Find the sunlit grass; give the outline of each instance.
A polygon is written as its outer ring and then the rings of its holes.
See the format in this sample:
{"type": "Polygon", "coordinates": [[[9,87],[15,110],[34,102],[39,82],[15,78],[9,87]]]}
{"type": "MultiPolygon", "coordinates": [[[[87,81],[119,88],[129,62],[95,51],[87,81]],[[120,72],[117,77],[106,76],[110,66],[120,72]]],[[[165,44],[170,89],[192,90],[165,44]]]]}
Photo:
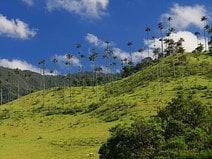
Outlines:
{"type": "MultiPolygon", "coordinates": [[[[156,114],[158,109],[164,106],[174,97],[178,91],[185,91],[190,92],[199,98],[204,104],[211,105],[212,101],[212,87],[211,78],[207,77],[200,68],[200,73],[178,78],[167,78],[162,84],[157,80],[146,81],[142,79],[146,70],[137,73],[125,79],[102,86],[98,86],[98,96],[96,92],[96,87],[85,87],[83,90],[82,87],[62,88],[53,88],[45,91],[44,107],[43,104],[43,91],[36,92],[4,105],[0,109],[0,158],[9,159],[15,159],[19,158],[26,159],[58,159],[71,158],[76,159],[91,158],[98,159],[98,150],[101,144],[106,141],[109,136],[108,130],[115,125],[122,123],[131,123],[136,117],[141,116],[147,118],[156,114]],[[94,156],[88,157],[88,153],[94,153],[94,156]]],[[[199,68],[199,64],[205,61],[209,70],[211,65],[211,57],[201,56],[198,60],[189,54],[189,63],[199,68]]],[[[156,66],[152,66],[149,70],[155,70],[156,66]]],[[[171,59],[167,58],[168,59],[161,62],[165,63],[171,59]]],[[[152,72],[154,76],[156,72],[152,72]]]]}

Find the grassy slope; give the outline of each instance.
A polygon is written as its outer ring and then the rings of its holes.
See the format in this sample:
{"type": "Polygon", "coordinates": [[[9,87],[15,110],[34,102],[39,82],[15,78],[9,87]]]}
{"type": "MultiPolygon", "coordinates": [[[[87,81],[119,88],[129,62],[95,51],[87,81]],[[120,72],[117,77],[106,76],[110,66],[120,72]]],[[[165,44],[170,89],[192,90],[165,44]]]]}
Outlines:
{"type": "MultiPolygon", "coordinates": [[[[127,78],[105,86],[99,86],[99,95],[100,99],[98,105],[94,104],[97,100],[92,87],[88,87],[83,90],[80,88],[73,88],[74,96],[70,106],[69,101],[69,94],[70,90],[66,87],[65,96],[65,104],[63,104],[63,89],[58,89],[56,93],[56,88],[45,91],[45,107],[42,107],[42,91],[29,95],[0,107],[0,157],[6,159],[15,159],[19,158],[24,159],[57,159],[72,158],[70,159],[98,158],[98,150],[100,145],[106,140],[109,135],[108,129],[117,124],[125,122],[129,123],[138,116],[148,117],[155,114],[158,108],[165,105],[176,95],[176,91],[180,88],[184,90],[190,89],[204,103],[211,106],[212,100],[212,85],[211,81],[212,65],[212,57],[201,56],[199,60],[188,54],[189,60],[185,66],[194,71],[189,76],[174,78],[170,77],[172,68],[170,66],[171,57],[161,61],[159,65],[152,66],[127,78]],[[166,67],[166,75],[164,72],[164,78],[155,79],[158,66],[166,67]],[[88,153],[94,153],[94,157],[87,157],[88,153]]],[[[179,74],[183,69],[179,68],[183,65],[179,65],[176,69],[179,74]]]]}

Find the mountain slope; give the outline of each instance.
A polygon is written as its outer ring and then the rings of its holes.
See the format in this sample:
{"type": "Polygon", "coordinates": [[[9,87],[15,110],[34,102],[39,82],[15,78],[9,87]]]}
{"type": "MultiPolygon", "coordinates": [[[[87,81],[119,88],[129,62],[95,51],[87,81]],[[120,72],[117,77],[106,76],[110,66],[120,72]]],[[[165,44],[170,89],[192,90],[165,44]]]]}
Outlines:
{"type": "Polygon", "coordinates": [[[100,146],[109,136],[108,129],[117,124],[122,123],[131,123],[137,117],[142,116],[146,118],[156,114],[158,107],[163,107],[180,91],[189,92],[200,98],[203,103],[211,107],[212,103],[212,84],[211,80],[212,66],[212,56],[202,55],[197,58],[192,54],[187,54],[178,54],[174,56],[176,68],[176,76],[173,78],[172,57],[168,57],[162,60],[157,64],[148,67],[133,75],[122,80],[104,85],[98,87],[98,92],[96,92],[97,88],[91,86],[84,89],[80,87],[75,87],[71,89],[67,88],[53,88],[46,90],[44,96],[45,98],[43,107],[43,92],[41,91],[25,96],[18,100],[3,105],[0,109],[0,156],[5,159],[24,158],[38,159],[47,158],[73,158],[77,159],[90,158],[98,158],[98,150],[100,146]],[[187,60],[182,63],[181,59],[182,55],[187,60]],[[160,72],[158,77],[157,75],[158,69],[160,72]]]}
{"type": "MultiPolygon", "coordinates": [[[[0,87],[2,87],[3,93],[2,92],[3,98],[2,103],[6,103],[13,100],[18,98],[19,95],[20,97],[26,95],[31,93],[29,92],[35,92],[41,90],[42,90],[43,86],[42,80],[42,76],[41,74],[29,71],[22,71],[17,69],[13,69],[5,68],[0,66],[0,78],[1,84],[0,82],[0,87]]],[[[58,86],[68,85],[68,81],[66,77],[66,76],[61,75],[55,76],[46,75],[45,78],[45,85],[46,89],[58,86]]],[[[91,85],[93,84],[92,80],[93,76],[93,72],[86,72],[82,73],[75,73],[71,75],[72,80],[72,84],[73,86],[82,85],[82,76],[86,77],[85,81],[87,85],[91,85]]],[[[103,73],[101,73],[97,76],[99,76],[99,83],[101,83],[105,82],[105,77],[103,73]]]]}

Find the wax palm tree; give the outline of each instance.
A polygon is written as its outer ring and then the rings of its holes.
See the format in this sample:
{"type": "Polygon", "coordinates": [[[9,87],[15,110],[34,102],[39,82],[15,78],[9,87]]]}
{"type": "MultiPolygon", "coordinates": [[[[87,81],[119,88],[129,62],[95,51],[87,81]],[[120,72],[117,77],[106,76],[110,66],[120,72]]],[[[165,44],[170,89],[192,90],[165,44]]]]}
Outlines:
{"type": "Polygon", "coordinates": [[[3,94],[2,83],[3,83],[1,79],[0,82],[0,105],[3,105],[3,94]]]}
{"type": "Polygon", "coordinates": [[[105,46],[106,46],[104,50],[103,58],[105,61],[105,66],[106,70],[104,74],[105,74],[105,83],[109,81],[109,77],[108,72],[110,68],[109,53],[109,48],[110,42],[109,41],[105,41],[105,46]]]}
{"type": "Polygon", "coordinates": [[[80,50],[82,46],[80,46],[82,45],[78,43],[77,45],[76,43],[76,47],[78,50],[79,55],[80,54],[80,50]]]}
{"type": "Polygon", "coordinates": [[[105,78],[105,82],[106,84],[108,80],[107,79],[108,69],[109,71],[108,64],[108,54],[105,48],[105,52],[102,57],[103,57],[104,61],[105,61],[105,65],[106,71],[104,73],[105,78]]]}
{"type": "Polygon", "coordinates": [[[110,77],[110,79],[111,77],[110,82],[113,82],[113,74],[112,76],[113,72],[113,63],[112,65],[113,61],[112,63],[114,54],[113,50],[109,49],[108,56],[109,54],[109,65],[110,75],[111,73],[110,77]]]}
{"type": "Polygon", "coordinates": [[[26,81],[25,83],[27,87],[27,94],[29,94],[30,96],[31,99],[31,91],[32,92],[30,84],[28,84],[30,80],[31,74],[31,72],[27,72],[25,75],[26,81]]]}
{"type": "Polygon", "coordinates": [[[42,81],[43,91],[43,107],[45,103],[45,60],[41,60],[41,62],[40,60],[38,64],[40,65],[41,70],[42,74],[41,72],[42,77],[42,81]]]}
{"type": "MultiPolygon", "coordinates": [[[[20,87],[19,80],[17,80],[17,99],[21,98],[20,97],[20,87]]],[[[14,70],[15,73],[18,77],[20,73],[20,72],[18,68],[14,70]]]]}
{"type": "Polygon", "coordinates": [[[132,41],[128,41],[127,46],[128,44],[129,49],[130,57],[129,65],[133,65],[132,56],[132,48],[133,42],[132,41]]]}
{"type": "Polygon", "coordinates": [[[209,38],[208,36],[209,41],[208,39],[208,41],[209,51],[212,52],[212,26],[210,26],[207,31],[208,33],[209,38]]]}
{"type": "Polygon", "coordinates": [[[148,52],[148,66],[149,64],[149,59],[150,55],[149,57],[150,52],[149,43],[149,32],[152,30],[148,27],[147,26],[145,30],[147,33],[147,38],[148,52]]]}
{"type": "Polygon", "coordinates": [[[117,67],[116,69],[117,63],[117,56],[113,55],[113,60],[112,65],[114,69],[115,76],[115,80],[117,80],[117,67]]]}
{"type": "Polygon", "coordinates": [[[198,46],[199,41],[198,43],[199,39],[200,32],[196,32],[194,33],[197,38],[197,48],[198,46]]]}
{"type": "Polygon", "coordinates": [[[161,42],[161,49],[162,57],[164,57],[164,53],[163,42],[163,31],[164,27],[162,22],[159,22],[158,25],[159,30],[160,28],[161,36],[160,40],[161,42]]]}
{"type": "MultiPolygon", "coordinates": [[[[79,86],[81,84],[82,85],[82,89],[83,89],[83,85],[82,82],[83,84],[82,75],[83,69],[83,65],[79,65],[79,75],[78,73],[79,77],[78,76],[79,80],[77,83],[79,83],[79,86]]],[[[82,47],[80,43],[78,43],[77,45],[76,43],[76,47],[78,52],[79,57],[81,58],[81,49],[82,47]]]]}
{"type": "Polygon", "coordinates": [[[9,103],[12,99],[12,95],[11,90],[12,81],[11,76],[12,76],[10,70],[7,75],[7,79],[6,80],[8,83],[8,91],[7,96],[8,96],[7,100],[9,103]]]}
{"type": "MultiPolygon", "coordinates": [[[[56,58],[55,57],[52,61],[54,65],[53,75],[54,74],[56,74],[56,69],[55,65],[58,63],[58,59],[56,58]]],[[[55,81],[54,85],[55,83],[55,87],[57,87],[56,80],[55,81]]]]}
{"type": "Polygon", "coordinates": [[[204,32],[204,36],[205,46],[205,51],[207,51],[207,46],[206,33],[206,28],[205,28],[207,24],[207,19],[209,19],[205,16],[202,16],[201,20],[204,24],[204,29],[203,27],[204,32]]]}
{"type": "Polygon", "coordinates": [[[95,85],[95,82],[96,84],[94,77],[95,79],[94,74],[96,65],[95,61],[98,55],[98,53],[94,50],[96,49],[92,49],[93,53],[89,56],[89,60],[90,60],[93,66],[92,70],[93,74],[93,89],[95,85]]]}
{"type": "MultiPolygon", "coordinates": [[[[96,87],[96,97],[97,103],[99,99],[98,90],[98,74],[101,70],[102,72],[102,68],[98,66],[97,65],[94,69],[95,73],[95,77],[96,85],[95,83],[96,87]]],[[[94,61],[95,61],[95,60],[94,59],[94,61]]]]}
{"type": "Polygon", "coordinates": [[[141,59],[140,63],[142,63],[142,55],[144,50],[145,49],[141,48],[137,51],[141,54],[141,58],[140,61],[141,59]]]}
{"type": "Polygon", "coordinates": [[[69,81],[68,85],[70,89],[70,103],[71,105],[72,95],[72,90],[71,75],[71,66],[73,55],[69,53],[67,54],[66,55],[67,62],[66,60],[65,65],[67,65],[68,69],[68,81],[69,81]]]}
{"type": "MultiPolygon", "coordinates": [[[[83,64],[81,65],[82,79],[82,89],[86,88],[85,87],[85,73],[83,64]]],[[[82,54],[81,52],[80,57],[82,61],[82,64],[85,58],[86,58],[85,55],[86,54],[82,54]]]]}
{"type": "Polygon", "coordinates": [[[171,17],[169,17],[167,18],[169,26],[169,31],[171,28],[171,21],[174,19],[171,17]]]}

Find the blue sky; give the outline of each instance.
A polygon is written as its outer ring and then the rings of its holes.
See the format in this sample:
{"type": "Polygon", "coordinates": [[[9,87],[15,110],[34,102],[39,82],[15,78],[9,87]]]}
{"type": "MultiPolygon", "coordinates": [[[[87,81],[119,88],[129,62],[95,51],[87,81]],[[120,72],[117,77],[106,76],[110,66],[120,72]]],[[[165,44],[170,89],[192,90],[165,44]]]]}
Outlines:
{"type": "MultiPolygon", "coordinates": [[[[117,55],[119,59],[129,56],[129,49],[126,45],[128,41],[133,41],[133,45],[132,49],[134,54],[134,61],[137,62],[146,56],[145,51],[142,56],[136,51],[141,47],[145,49],[148,47],[145,44],[146,34],[144,30],[147,26],[151,28],[150,34],[158,36],[159,32],[157,25],[158,21],[163,21],[166,26],[166,16],[173,16],[173,25],[176,29],[176,39],[182,37],[189,40],[185,41],[186,48],[187,52],[192,50],[197,40],[193,33],[195,31],[202,32],[201,28],[203,24],[199,19],[204,15],[208,17],[208,23],[211,24],[211,19],[212,1],[210,0],[156,0],[67,0],[0,0],[0,65],[5,67],[27,69],[38,72],[38,61],[42,59],[49,61],[55,56],[60,59],[60,63],[57,68],[59,72],[63,72],[62,62],[64,62],[64,54],[71,53],[76,57],[73,63],[75,72],[80,62],[78,61],[76,43],[82,43],[82,52],[88,56],[90,49],[95,47],[100,54],[98,60],[97,64],[101,66],[104,64],[102,57],[104,46],[103,42],[107,40],[112,43],[111,47],[117,55]]],[[[82,63],[89,70],[91,65],[88,60],[82,63]]],[[[51,69],[53,67],[51,62],[47,62],[47,68],[51,69]]],[[[200,36],[199,41],[203,41],[202,36],[200,36]]],[[[152,44],[150,41],[150,48],[152,44]]]]}

